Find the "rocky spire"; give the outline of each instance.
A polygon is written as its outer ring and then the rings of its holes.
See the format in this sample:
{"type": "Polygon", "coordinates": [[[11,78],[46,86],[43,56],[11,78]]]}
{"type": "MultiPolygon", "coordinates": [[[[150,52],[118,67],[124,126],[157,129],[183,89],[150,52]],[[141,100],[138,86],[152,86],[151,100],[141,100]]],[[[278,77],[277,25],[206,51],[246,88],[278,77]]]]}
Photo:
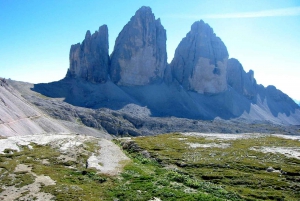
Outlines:
{"type": "Polygon", "coordinates": [[[141,7],[124,27],[116,39],[114,50],[111,56],[111,64],[110,73],[112,81],[120,85],[134,86],[135,85],[147,85],[159,80],[162,80],[167,63],[166,42],[166,32],[161,24],[160,19],[156,19],[150,7],[141,7]]]}
{"type": "Polygon", "coordinates": [[[219,37],[217,37],[210,26],[201,20],[194,23],[191,27],[191,31],[182,40],[176,50],[174,58],[170,64],[175,81],[176,79],[185,89],[201,93],[219,93],[224,91],[227,89],[226,74],[226,69],[228,57],[228,53],[226,47],[219,37]]]}
{"type": "Polygon", "coordinates": [[[256,96],[257,92],[257,85],[256,81],[254,77],[254,73],[251,69],[247,74],[244,70],[243,67],[239,61],[236,59],[232,58],[228,60],[227,67],[227,81],[229,86],[230,86],[239,93],[243,95],[249,99],[253,99],[256,96]]]}
{"type": "Polygon", "coordinates": [[[109,56],[108,51],[109,47],[108,42],[108,29],[106,25],[102,25],[95,33],[91,35],[90,31],[87,31],[85,38],[81,45],[80,43],[71,46],[69,58],[70,60],[70,66],[67,73],[67,77],[77,78],[81,78],[88,81],[96,83],[103,83],[107,81],[108,74],[109,60],[109,56]]]}

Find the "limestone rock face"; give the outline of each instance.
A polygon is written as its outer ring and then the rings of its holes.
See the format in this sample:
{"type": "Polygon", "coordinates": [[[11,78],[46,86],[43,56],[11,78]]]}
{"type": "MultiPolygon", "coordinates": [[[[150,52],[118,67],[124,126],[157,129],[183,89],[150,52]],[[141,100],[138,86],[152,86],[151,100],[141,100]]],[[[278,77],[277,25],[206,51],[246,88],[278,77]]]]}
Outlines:
{"type": "Polygon", "coordinates": [[[200,93],[219,93],[225,91],[227,88],[226,71],[228,56],[227,48],[226,47],[219,37],[217,37],[210,26],[201,20],[196,22],[192,25],[191,30],[182,40],[176,50],[174,58],[171,64],[171,66],[174,78],[186,89],[200,93]]]}
{"type": "Polygon", "coordinates": [[[227,67],[227,81],[229,86],[230,86],[239,93],[250,99],[254,98],[257,92],[255,91],[257,91],[256,87],[257,85],[256,81],[254,77],[254,73],[251,69],[247,74],[244,70],[243,67],[239,61],[236,59],[232,58],[228,60],[227,67]]]}
{"type": "Polygon", "coordinates": [[[114,50],[111,56],[111,60],[110,75],[113,82],[119,85],[128,86],[146,85],[163,79],[165,69],[167,65],[166,40],[166,32],[161,24],[160,19],[156,19],[150,7],[141,7],[124,27],[116,39],[114,50]]]}
{"type": "Polygon", "coordinates": [[[82,78],[85,80],[95,83],[103,83],[107,81],[108,74],[109,60],[109,56],[108,51],[109,47],[108,42],[108,29],[106,25],[102,25],[95,33],[91,35],[90,31],[87,31],[85,38],[81,45],[80,43],[71,46],[69,58],[70,60],[70,66],[68,70],[67,77],[76,78],[82,78]]]}

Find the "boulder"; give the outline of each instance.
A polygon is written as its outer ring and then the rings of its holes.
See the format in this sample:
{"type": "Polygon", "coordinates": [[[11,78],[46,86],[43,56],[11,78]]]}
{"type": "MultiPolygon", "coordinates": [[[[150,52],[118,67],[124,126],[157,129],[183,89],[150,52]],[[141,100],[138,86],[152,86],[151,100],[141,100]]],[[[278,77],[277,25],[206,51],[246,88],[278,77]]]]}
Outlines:
{"type": "Polygon", "coordinates": [[[116,39],[114,50],[111,56],[111,62],[110,75],[113,82],[119,85],[129,86],[147,85],[162,80],[164,76],[164,72],[167,65],[166,40],[166,32],[159,19],[156,19],[150,7],[141,7],[124,27],[116,39]]]}

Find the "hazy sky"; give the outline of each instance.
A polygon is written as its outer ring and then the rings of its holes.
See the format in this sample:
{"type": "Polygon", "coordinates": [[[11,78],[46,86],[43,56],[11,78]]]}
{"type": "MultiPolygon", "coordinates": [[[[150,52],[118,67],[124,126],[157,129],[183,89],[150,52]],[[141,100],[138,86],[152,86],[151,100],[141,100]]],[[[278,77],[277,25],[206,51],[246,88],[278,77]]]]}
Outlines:
{"type": "Polygon", "coordinates": [[[115,39],[123,27],[141,6],[150,6],[156,17],[161,19],[162,24],[167,31],[167,42],[168,62],[172,60],[176,47],[189,30],[193,22],[202,19],[212,27],[217,35],[221,38],[227,47],[230,58],[237,58],[242,64],[245,70],[254,70],[257,82],[265,86],[274,85],[294,99],[300,100],[300,78],[300,0],[292,0],[204,0],[124,0],[120,1],[108,0],[46,0],[0,0],[0,77],[10,78],[16,80],[35,83],[56,81],[64,77],[69,66],[69,51],[71,45],[83,41],[87,29],[93,33],[103,24],[108,24],[110,52],[113,50],[115,39]]]}

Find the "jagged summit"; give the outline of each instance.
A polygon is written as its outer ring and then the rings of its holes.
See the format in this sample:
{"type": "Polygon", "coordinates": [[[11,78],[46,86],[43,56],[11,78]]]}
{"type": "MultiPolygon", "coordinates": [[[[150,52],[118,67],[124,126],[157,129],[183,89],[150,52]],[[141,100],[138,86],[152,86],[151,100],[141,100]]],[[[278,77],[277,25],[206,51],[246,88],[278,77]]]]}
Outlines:
{"type": "Polygon", "coordinates": [[[250,99],[251,99],[255,98],[257,89],[257,85],[256,81],[254,77],[254,73],[251,69],[247,74],[244,70],[243,67],[239,61],[236,59],[232,58],[228,60],[227,71],[227,81],[229,86],[230,86],[239,93],[245,96],[250,99]]]}
{"type": "Polygon", "coordinates": [[[108,36],[108,29],[106,25],[100,26],[98,31],[91,35],[89,29],[86,33],[84,41],[71,46],[69,60],[70,58],[70,66],[67,73],[66,77],[73,78],[81,78],[88,81],[95,83],[102,83],[106,82],[108,77],[109,58],[108,49],[109,51],[108,36]]]}
{"type": "Polygon", "coordinates": [[[141,7],[124,27],[117,38],[111,58],[110,74],[113,82],[119,85],[132,86],[150,84],[158,80],[162,80],[167,63],[166,42],[166,32],[158,18],[157,21],[150,7],[141,7]]]}
{"type": "Polygon", "coordinates": [[[222,40],[216,35],[211,27],[202,20],[193,23],[190,30],[178,45],[171,63],[167,64],[166,39],[166,31],[161,23],[160,18],[156,19],[150,7],[141,7],[123,28],[117,37],[113,52],[109,58],[108,51],[108,30],[106,25],[100,27],[98,31],[92,34],[88,30],[83,42],[72,46],[70,52],[70,65],[66,79],[54,83],[35,85],[34,90],[51,97],[64,97],[65,101],[74,105],[93,109],[104,108],[119,110],[131,104],[148,107],[152,116],[170,117],[171,116],[195,119],[212,119],[219,118],[226,119],[241,118],[249,120],[266,120],[276,123],[300,125],[300,107],[284,93],[272,86],[265,87],[256,83],[253,71],[245,72],[240,62],[236,59],[228,59],[229,55],[226,47],[222,40]]]}
{"type": "Polygon", "coordinates": [[[221,39],[217,37],[212,28],[202,20],[194,23],[191,27],[191,31],[182,40],[176,50],[174,58],[171,63],[171,68],[175,79],[187,90],[195,91],[199,93],[219,93],[225,91],[227,88],[226,77],[226,73],[228,54],[227,49],[221,39]]]}

